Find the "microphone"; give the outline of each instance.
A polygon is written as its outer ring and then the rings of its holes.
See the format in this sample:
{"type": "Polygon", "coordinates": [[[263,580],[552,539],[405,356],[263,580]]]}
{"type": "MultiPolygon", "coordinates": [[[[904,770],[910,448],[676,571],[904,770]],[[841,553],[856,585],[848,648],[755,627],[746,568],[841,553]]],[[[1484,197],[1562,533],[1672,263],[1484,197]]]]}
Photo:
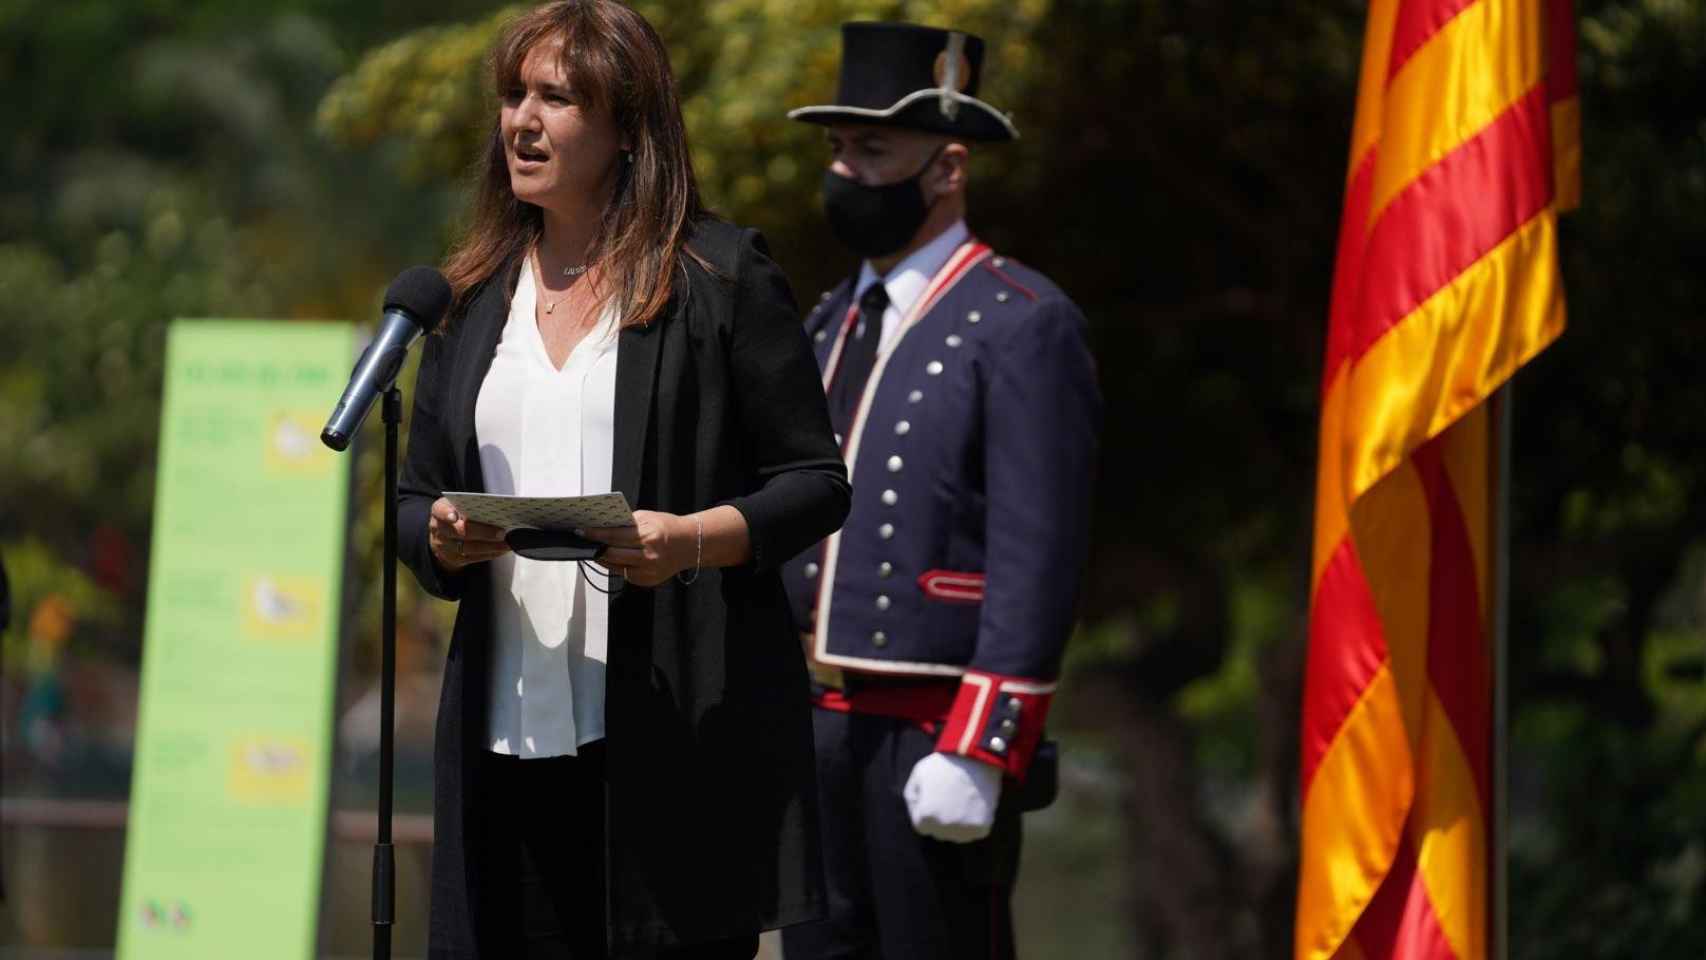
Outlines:
{"type": "Polygon", "coordinates": [[[322,442],[335,451],[345,450],[367,415],[377,397],[390,389],[413,342],[439,320],[451,301],[451,289],[442,275],[430,267],[414,266],[398,275],[386,291],[380,330],[356,363],[349,382],[321,434],[322,442]]]}

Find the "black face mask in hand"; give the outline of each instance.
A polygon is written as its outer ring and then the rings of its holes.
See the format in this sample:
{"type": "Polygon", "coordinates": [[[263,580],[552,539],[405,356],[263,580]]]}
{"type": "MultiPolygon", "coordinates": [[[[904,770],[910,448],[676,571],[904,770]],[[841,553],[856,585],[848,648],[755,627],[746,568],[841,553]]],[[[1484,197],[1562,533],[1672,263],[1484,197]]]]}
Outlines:
{"type": "Polygon", "coordinates": [[[824,174],[823,195],[826,214],[833,233],[849,249],[866,258],[883,257],[903,249],[914,237],[928,216],[929,206],[925,201],[920,179],[928,171],[940,152],[939,147],[916,174],[899,182],[877,186],[867,186],[829,170],[824,174]]]}

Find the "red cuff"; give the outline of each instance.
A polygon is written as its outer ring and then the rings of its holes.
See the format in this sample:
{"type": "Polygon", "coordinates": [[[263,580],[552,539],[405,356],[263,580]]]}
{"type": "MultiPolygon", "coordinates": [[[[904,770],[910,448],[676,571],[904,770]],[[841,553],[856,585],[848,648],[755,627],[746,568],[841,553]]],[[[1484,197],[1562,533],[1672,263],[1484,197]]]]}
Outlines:
{"type": "Polygon", "coordinates": [[[1043,734],[1045,718],[1056,687],[1053,683],[968,670],[964,675],[954,704],[945,721],[936,747],[939,751],[973,758],[1000,767],[1009,776],[1022,781],[1043,734]]]}

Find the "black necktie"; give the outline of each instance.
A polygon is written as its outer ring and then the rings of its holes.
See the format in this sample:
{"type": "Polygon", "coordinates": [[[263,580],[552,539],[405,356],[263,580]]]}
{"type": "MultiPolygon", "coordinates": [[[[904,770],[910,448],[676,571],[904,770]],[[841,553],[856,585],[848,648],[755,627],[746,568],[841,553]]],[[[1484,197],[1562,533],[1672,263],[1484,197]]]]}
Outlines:
{"type": "Polygon", "coordinates": [[[847,335],[829,396],[833,427],[839,436],[845,437],[854,416],[866,382],[873,368],[882,331],[883,319],[889,300],[885,286],[880,282],[871,285],[860,298],[859,309],[852,331],[847,335]]]}

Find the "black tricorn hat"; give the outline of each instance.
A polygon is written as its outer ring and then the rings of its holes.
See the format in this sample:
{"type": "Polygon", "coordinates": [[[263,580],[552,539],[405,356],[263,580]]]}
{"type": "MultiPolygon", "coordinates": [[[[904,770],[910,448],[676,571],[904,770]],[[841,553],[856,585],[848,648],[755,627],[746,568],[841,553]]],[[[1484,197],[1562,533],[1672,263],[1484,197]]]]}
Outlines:
{"type": "Polygon", "coordinates": [[[985,47],[982,39],[966,33],[895,22],[853,22],[842,26],[843,53],[838,94],[833,104],[802,107],[788,112],[791,119],[821,124],[864,123],[913,129],[978,141],[1006,141],[1018,138],[1018,132],[1007,115],[976,97],[985,47]]]}

